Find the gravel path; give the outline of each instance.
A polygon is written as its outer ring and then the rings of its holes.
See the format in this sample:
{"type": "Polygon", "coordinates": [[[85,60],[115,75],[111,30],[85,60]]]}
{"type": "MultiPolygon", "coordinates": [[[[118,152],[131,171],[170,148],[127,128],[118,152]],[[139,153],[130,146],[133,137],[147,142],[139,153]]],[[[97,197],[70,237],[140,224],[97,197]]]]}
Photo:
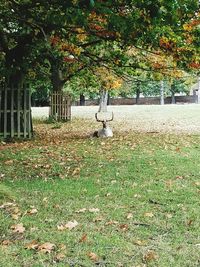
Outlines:
{"type": "MultiPolygon", "coordinates": [[[[200,105],[194,104],[187,104],[183,105],[166,105],[162,106],[156,105],[149,105],[109,106],[108,109],[109,112],[114,111],[114,120],[112,124],[120,123],[120,127],[124,127],[124,129],[128,130],[130,129],[138,131],[153,132],[173,132],[196,133],[200,133],[200,105]]],[[[83,107],[77,106],[72,106],[72,118],[79,118],[90,119],[95,122],[94,114],[97,112],[98,108],[97,106],[87,106],[83,107]]],[[[43,118],[48,117],[49,107],[42,107],[40,108],[32,108],[32,113],[34,118],[43,118]]]]}

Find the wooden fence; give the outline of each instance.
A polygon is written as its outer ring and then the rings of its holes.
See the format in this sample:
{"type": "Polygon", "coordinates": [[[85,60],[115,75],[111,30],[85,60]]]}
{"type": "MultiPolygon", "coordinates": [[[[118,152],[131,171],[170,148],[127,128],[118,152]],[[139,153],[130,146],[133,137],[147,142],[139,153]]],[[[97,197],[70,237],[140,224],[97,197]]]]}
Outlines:
{"type": "Polygon", "coordinates": [[[71,120],[71,99],[69,96],[62,92],[54,92],[51,94],[50,101],[50,117],[51,117],[58,121],[66,121],[71,120]]]}
{"type": "Polygon", "coordinates": [[[33,133],[31,113],[31,93],[28,87],[22,86],[8,88],[8,87],[4,85],[0,85],[0,137],[7,138],[11,138],[15,137],[22,138],[20,137],[27,138],[31,138],[33,133]]]}

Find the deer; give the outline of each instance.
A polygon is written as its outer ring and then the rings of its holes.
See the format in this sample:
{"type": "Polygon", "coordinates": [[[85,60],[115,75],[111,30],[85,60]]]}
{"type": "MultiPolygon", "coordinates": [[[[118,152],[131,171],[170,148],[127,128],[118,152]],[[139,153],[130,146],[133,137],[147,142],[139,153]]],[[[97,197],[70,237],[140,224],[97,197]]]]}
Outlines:
{"type": "Polygon", "coordinates": [[[108,122],[113,121],[114,117],[113,111],[112,113],[112,118],[110,119],[106,119],[100,120],[98,117],[98,113],[95,114],[95,117],[97,122],[101,122],[103,124],[103,128],[98,130],[99,131],[95,131],[93,134],[93,137],[101,137],[105,138],[109,137],[113,137],[113,133],[111,128],[107,125],[108,122]]]}

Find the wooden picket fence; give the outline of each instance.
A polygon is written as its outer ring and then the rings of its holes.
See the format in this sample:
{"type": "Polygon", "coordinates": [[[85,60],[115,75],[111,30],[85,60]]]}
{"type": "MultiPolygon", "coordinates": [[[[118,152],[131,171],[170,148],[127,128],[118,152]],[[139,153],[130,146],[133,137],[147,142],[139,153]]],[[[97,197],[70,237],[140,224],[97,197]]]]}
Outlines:
{"type": "Polygon", "coordinates": [[[50,117],[54,118],[57,121],[66,121],[71,120],[71,100],[70,96],[62,92],[60,92],[56,91],[58,92],[53,92],[50,97],[50,117]]]}
{"type": "Polygon", "coordinates": [[[17,87],[13,86],[9,88],[5,85],[0,84],[0,137],[7,138],[12,138],[16,137],[21,138],[21,137],[26,138],[31,138],[33,131],[31,113],[31,92],[27,86],[19,86],[17,87]]]}

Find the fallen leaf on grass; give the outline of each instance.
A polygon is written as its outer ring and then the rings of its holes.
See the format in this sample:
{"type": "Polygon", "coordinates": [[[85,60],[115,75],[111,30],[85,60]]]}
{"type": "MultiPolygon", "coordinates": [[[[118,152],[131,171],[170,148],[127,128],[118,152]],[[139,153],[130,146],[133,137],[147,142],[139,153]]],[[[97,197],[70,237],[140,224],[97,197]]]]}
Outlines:
{"type": "Polygon", "coordinates": [[[8,240],[3,240],[1,244],[1,245],[6,246],[13,244],[12,243],[12,241],[8,240]]]}
{"type": "Polygon", "coordinates": [[[25,249],[32,250],[30,249],[35,250],[39,247],[39,246],[38,242],[35,240],[34,240],[29,243],[25,245],[25,249]]]}
{"type": "Polygon", "coordinates": [[[59,244],[58,246],[59,250],[66,250],[66,248],[67,248],[65,244],[59,244]]]}
{"type": "Polygon", "coordinates": [[[70,221],[66,224],[65,225],[66,228],[70,230],[74,228],[78,225],[78,223],[75,219],[74,221],[70,221]]]}
{"type": "Polygon", "coordinates": [[[75,168],[72,173],[72,176],[75,176],[80,174],[80,168],[75,168]]]}
{"type": "Polygon", "coordinates": [[[199,181],[194,183],[196,186],[200,186],[200,182],[199,181]]]}
{"type": "Polygon", "coordinates": [[[48,198],[46,196],[45,199],[44,197],[42,201],[46,203],[48,202],[48,198]]]}
{"type": "Polygon", "coordinates": [[[151,251],[153,250],[149,251],[145,254],[143,258],[144,258],[144,260],[148,262],[154,260],[158,259],[158,255],[154,252],[156,251],[151,251]]]}
{"type": "Polygon", "coordinates": [[[170,219],[174,216],[172,214],[168,213],[164,216],[166,216],[166,218],[170,219]]]}
{"type": "Polygon", "coordinates": [[[55,256],[55,260],[58,262],[62,261],[66,256],[64,253],[59,253],[55,256]]]}
{"type": "Polygon", "coordinates": [[[5,174],[4,173],[0,173],[0,179],[5,177],[5,174]]]}
{"type": "Polygon", "coordinates": [[[78,213],[85,213],[87,209],[86,208],[83,208],[74,212],[78,213]]]}
{"type": "Polygon", "coordinates": [[[186,222],[187,227],[188,226],[191,226],[193,224],[193,220],[190,219],[190,220],[186,222]]]}
{"type": "Polygon", "coordinates": [[[184,179],[184,176],[175,176],[177,177],[175,178],[180,180],[184,179]]]}
{"type": "Polygon", "coordinates": [[[100,216],[101,217],[97,217],[93,219],[93,222],[99,222],[103,221],[104,218],[100,216]]]}
{"type": "Polygon", "coordinates": [[[79,243],[81,243],[86,242],[87,238],[87,234],[84,234],[79,241],[79,243]]]}
{"type": "Polygon", "coordinates": [[[7,209],[5,208],[16,206],[16,203],[11,202],[8,202],[4,203],[4,204],[0,206],[0,209],[7,209]]]}
{"type": "Polygon", "coordinates": [[[147,242],[148,241],[142,240],[135,240],[134,243],[135,245],[142,246],[146,246],[147,242]]]}
{"type": "Polygon", "coordinates": [[[71,230],[77,226],[78,224],[79,223],[75,220],[73,221],[69,221],[68,223],[60,225],[57,226],[57,229],[61,231],[66,230],[66,229],[71,230]]]}
{"type": "Polygon", "coordinates": [[[21,222],[20,224],[16,224],[11,226],[11,228],[14,234],[15,233],[24,233],[25,229],[25,228],[21,222]]]}
{"type": "Polygon", "coordinates": [[[48,242],[47,242],[39,246],[38,247],[38,251],[44,253],[51,253],[55,248],[55,244],[48,242]]]}
{"type": "Polygon", "coordinates": [[[54,206],[53,204],[53,208],[60,210],[61,210],[61,208],[59,204],[55,204],[54,206]]]}
{"type": "Polygon", "coordinates": [[[127,231],[128,229],[128,225],[126,224],[122,224],[118,227],[123,231],[127,231]]]}
{"type": "Polygon", "coordinates": [[[57,225],[57,229],[60,231],[64,231],[66,229],[64,225],[57,225]]]}
{"type": "Polygon", "coordinates": [[[107,226],[110,225],[115,225],[120,223],[117,221],[110,221],[104,224],[107,226]]]}
{"type": "Polygon", "coordinates": [[[95,261],[95,262],[99,260],[99,257],[95,254],[96,253],[91,252],[87,253],[88,257],[93,261],[95,261]]]}
{"type": "Polygon", "coordinates": [[[143,216],[148,217],[152,217],[150,218],[154,217],[154,214],[151,212],[147,212],[143,214],[145,215],[143,216]]]}
{"type": "Polygon", "coordinates": [[[128,213],[127,217],[125,218],[129,219],[133,218],[133,214],[132,213],[128,213]]]}
{"type": "Polygon", "coordinates": [[[141,195],[137,194],[134,194],[134,197],[137,198],[141,198],[141,195]]]}
{"type": "Polygon", "coordinates": [[[12,160],[8,160],[3,163],[6,165],[12,165],[14,161],[12,160]]]}
{"type": "Polygon", "coordinates": [[[11,215],[12,219],[17,220],[19,219],[20,215],[18,214],[13,214],[11,215]]]}
{"type": "Polygon", "coordinates": [[[35,208],[33,208],[27,211],[28,216],[29,215],[32,215],[37,213],[39,211],[35,208]]]}

